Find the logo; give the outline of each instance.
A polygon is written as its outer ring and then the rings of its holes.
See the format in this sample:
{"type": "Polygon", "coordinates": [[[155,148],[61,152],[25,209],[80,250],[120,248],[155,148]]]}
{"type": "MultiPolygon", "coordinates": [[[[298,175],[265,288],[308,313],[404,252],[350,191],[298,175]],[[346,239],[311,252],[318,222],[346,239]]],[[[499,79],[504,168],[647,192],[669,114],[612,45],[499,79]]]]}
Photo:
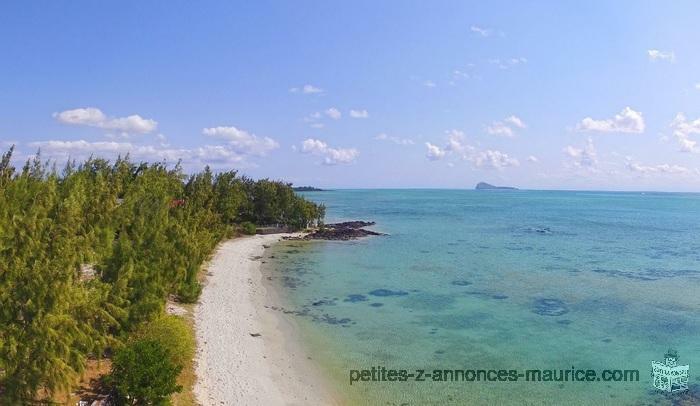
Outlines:
{"type": "Polygon", "coordinates": [[[678,365],[678,356],[675,350],[669,349],[664,356],[664,362],[652,361],[652,370],[651,375],[654,388],[661,391],[672,393],[687,391],[689,378],[689,365],[678,365]]]}

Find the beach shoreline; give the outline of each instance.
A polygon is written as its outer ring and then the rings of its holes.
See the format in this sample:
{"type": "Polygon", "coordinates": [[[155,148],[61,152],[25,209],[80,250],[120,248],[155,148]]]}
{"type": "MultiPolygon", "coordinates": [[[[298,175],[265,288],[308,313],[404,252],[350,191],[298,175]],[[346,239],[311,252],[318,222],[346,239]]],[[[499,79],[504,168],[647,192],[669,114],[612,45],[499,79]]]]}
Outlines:
{"type": "Polygon", "coordinates": [[[265,248],[292,234],[272,234],[237,238],[223,242],[218,247],[209,265],[205,285],[195,311],[195,325],[197,342],[196,369],[197,379],[194,390],[198,402],[203,405],[242,405],[255,404],[278,405],[339,404],[319,372],[308,358],[299,339],[293,321],[269,308],[278,305],[279,297],[273,290],[266,288],[261,270],[261,261],[265,248]]]}

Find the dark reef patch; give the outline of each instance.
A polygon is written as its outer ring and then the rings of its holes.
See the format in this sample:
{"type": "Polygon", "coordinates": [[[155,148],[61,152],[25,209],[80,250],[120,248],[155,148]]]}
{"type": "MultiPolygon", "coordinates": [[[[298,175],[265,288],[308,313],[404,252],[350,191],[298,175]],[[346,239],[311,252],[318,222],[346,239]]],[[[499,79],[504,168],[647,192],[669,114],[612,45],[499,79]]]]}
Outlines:
{"type": "Polygon", "coordinates": [[[351,324],[356,324],[349,318],[338,318],[325,313],[320,316],[312,316],[312,320],[316,322],[320,322],[332,325],[340,325],[345,327],[351,324]]]}
{"type": "Polygon", "coordinates": [[[322,299],[312,302],[312,306],[317,306],[334,305],[336,304],[336,300],[334,299],[322,298],[324,299],[322,299]]]}
{"type": "Polygon", "coordinates": [[[465,280],[455,280],[451,282],[452,285],[459,286],[468,286],[472,284],[472,282],[465,280]]]}
{"type": "Polygon", "coordinates": [[[344,298],[344,302],[356,303],[358,302],[367,301],[368,299],[366,295],[360,294],[349,294],[345,300],[344,298]]]}
{"type": "Polygon", "coordinates": [[[700,275],[700,271],[687,269],[670,270],[658,269],[653,268],[636,271],[605,269],[597,268],[591,270],[593,272],[605,275],[611,277],[621,277],[634,280],[649,281],[653,281],[666,278],[683,277],[697,277],[700,275]]]}
{"type": "Polygon", "coordinates": [[[409,294],[408,292],[400,290],[395,290],[397,291],[386,289],[376,289],[368,293],[371,294],[369,295],[381,297],[400,296],[405,296],[409,294]]]}
{"type": "Polygon", "coordinates": [[[545,316],[560,316],[565,314],[569,311],[566,305],[562,300],[551,298],[541,298],[535,300],[533,309],[532,310],[534,313],[545,316]]]}
{"type": "Polygon", "coordinates": [[[375,303],[371,303],[370,306],[375,307],[382,307],[383,305],[383,303],[377,302],[373,302],[375,303]]]}

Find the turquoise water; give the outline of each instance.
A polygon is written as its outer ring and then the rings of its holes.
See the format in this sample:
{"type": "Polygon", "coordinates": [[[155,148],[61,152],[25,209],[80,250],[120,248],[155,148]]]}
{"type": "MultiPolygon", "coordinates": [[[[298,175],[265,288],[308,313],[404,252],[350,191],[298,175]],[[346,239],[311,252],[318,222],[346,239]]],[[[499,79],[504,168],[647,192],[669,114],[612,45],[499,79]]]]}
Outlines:
{"type": "Polygon", "coordinates": [[[516,405],[605,404],[671,404],[680,400],[651,390],[650,362],[661,359],[669,347],[678,350],[680,364],[690,364],[692,394],[696,395],[700,372],[700,195],[686,194],[520,191],[400,190],[348,190],[306,193],[307,198],[328,205],[328,220],[376,220],[374,229],[390,235],[347,242],[285,242],[268,251],[267,270],[286,299],[285,312],[299,324],[311,355],[350,404],[512,404],[516,405]],[[639,382],[524,382],[521,377],[517,382],[356,382],[350,385],[350,369],[368,369],[374,366],[407,370],[460,369],[639,369],[639,382]]]}

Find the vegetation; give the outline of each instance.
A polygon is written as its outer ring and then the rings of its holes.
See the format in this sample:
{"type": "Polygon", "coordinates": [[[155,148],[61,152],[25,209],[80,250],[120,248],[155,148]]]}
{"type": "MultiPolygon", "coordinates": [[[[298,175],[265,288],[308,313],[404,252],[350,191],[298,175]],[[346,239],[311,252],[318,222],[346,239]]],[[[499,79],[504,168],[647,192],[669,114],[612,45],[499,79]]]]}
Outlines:
{"type": "Polygon", "coordinates": [[[183,389],[175,382],[182,367],[173,363],[171,352],[163,345],[157,341],[151,340],[137,340],[118,350],[113,359],[112,373],[110,380],[117,392],[117,404],[130,405],[165,405],[170,404],[169,399],[170,395],[183,389]]]}
{"type": "MultiPolygon", "coordinates": [[[[325,209],[296,195],[288,184],[265,179],[256,181],[232,171],[215,174],[207,168],[198,174],[186,175],[178,165],[170,169],[164,164],[133,163],[126,157],[111,163],[102,159],[90,159],[80,165],[70,161],[60,173],[36,156],[18,170],[11,165],[12,149],[0,157],[0,403],[14,404],[33,399],[39,391],[51,393],[69,389],[82,372],[88,358],[100,358],[109,348],[115,348],[162,315],[167,296],[176,295],[182,302],[195,302],[201,289],[196,276],[201,265],[221,239],[233,235],[243,222],[262,225],[279,224],[298,230],[322,221],[325,209]],[[95,273],[84,272],[85,264],[90,264],[95,273]]],[[[169,321],[157,321],[165,331],[172,327],[169,321]]]]}
{"type": "Polygon", "coordinates": [[[137,340],[147,340],[156,341],[168,350],[173,364],[183,366],[193,358],[195,354],[195,340],[189,331],[189,327],[184,319],[180,317],[172,315],[163,315],[138,329],[133,335],[133,338],[137,340]]]}
{"type": "Polygon", "coordinates": [[[243,222],[240,227],[241,230],[243,234],[250,235],[254,235],[256,232],[256,225],[250,222],[243,222]]]}

